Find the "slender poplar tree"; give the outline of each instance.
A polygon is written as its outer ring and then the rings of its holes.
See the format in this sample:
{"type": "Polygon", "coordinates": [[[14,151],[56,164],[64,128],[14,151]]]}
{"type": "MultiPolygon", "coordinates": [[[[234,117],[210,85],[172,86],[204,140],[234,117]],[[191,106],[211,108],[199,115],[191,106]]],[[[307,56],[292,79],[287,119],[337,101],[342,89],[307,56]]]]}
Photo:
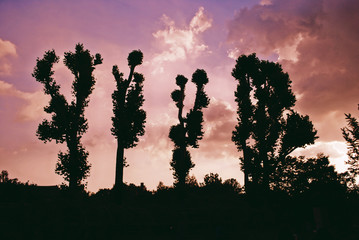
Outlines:
{"type": "Polygon", "coordinates": [[[174,143],[175,147],[173,153],[172,160],[170,164],[173,170],[173,175],[175,179],[175,185],[182,189],[184,188],[189,172],[195,165],[191,159],[190,153],[187,149],[188,145],[194,148],[199,148],[198,142],[203,136],[203,114],[202,109],[207,107],[209,103],[209,100],[204,90],[204,86],[208,83],[208,78],[206,72],[202,69],[197,69],[192,76],[192,82],[196,84],[197,89],[196,92],[196,96],[193,108],[187,113],[186,117],[183,117],[183,113],[185,94],[185,86],[188,81],[188,79],[182,75],[178,75],[176,78],[176,85],[178,85],[180,89],[175,90],[170,94],[178,109],[178,116],[179,124],[171,126],[169,137],[174,143]]]}
{"type": "Polygon", "coordinates": [[[112,72],[115,78],[117,87],[112,95],[113,103],[113,111],[114,115],[112,118],[113,126],[111,131],[117,140],[116,171],[115,184],[114,188],[118,191],[121,191],[123,186],[123,169],[126,165],[126,159],[124,156],[124,149],[135,147],[139,141],[138,137],[144,135],[144,126],[146,118],[146,112],[141,108],[144,102],[143,89],[143,83],[144,79],[143,75],[135,72],[135,67],[142,64],[143,58],[143,53],[139,50],[135,50],[130,53],[128,57],[128,65],[131,70],[127,79],[123,79],[123,73],[119,71],[118,66],[113,66],[112,72]]]}
{"type": "Polygon", "coordinates": [[[37,135],[39,139],[45,142],[55,140],[57,144],[66,142],[68,148],[67,152],[60,152],[58,155],[58,161],[56,167],[56,173],[64,176],[64,179],[69,182],[70,189],[74,189],[80,186],[83,180],[89,175],[90,165],[87,161],[88,153],[83,146],[80,140],[88,128],[87,120],[84,115],[84,111],[89,102],[89,96],[92,92],[94,87],[95,81],[93,74],[94,66],[103,62],[100,54],[96,54],[95,57],[90,54],[89,50],[86,50],[82,44],[77,44],[75,48],[75,52],[66,52],[64,58],[64,63],[74,76],[74,80],[72,86],[72,94],[73,98],[71,102],[67,101],[64,95],[60,93],[60,85],[53,79],[53,65],[59,61],[59,57],[56,55],[54,50],[47,51],[42,59],[38,58],[36,66],[32,75],[36,80],[44,85],[44,92],[51,97],[49,105],[43,109],[47,113],[52,114],[52,118],[50,121],[46,119],[38,126],[37,135]]]}
{"type": "Polygon", "coordinates": [[[235,129],[232,134],[232,141],[236,144],[238,151],[242,151],[243,155],[240,159],[242,167],[244,174],[244,182],[246,191],[250,183],[249,180],[250,173],[254,172],[253,166],[255,166],[251,163],[252,157],[253,159],[252,149],[249,142],[252,135],[253,127],[253,117],[254,105],[252,102],[250,94],[251,94],[252,88],[250,76],[255,74],[250,72],[254,70],[248,67],[256,65],[256,58],[254,54],[249,56],[243,56],[238,58],[236,66],[232,71],[232,75],[238,82],[237,89],[235,93],[235,100],[238,105],[237,111],[238,117],[238,123],[235,127],[235,129]]]}

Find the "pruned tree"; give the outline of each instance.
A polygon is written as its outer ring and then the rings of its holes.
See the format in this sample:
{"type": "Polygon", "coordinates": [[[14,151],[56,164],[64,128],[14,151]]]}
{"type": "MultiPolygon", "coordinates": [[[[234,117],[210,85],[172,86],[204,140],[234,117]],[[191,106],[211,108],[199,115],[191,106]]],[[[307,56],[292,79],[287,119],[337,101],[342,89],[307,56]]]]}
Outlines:
{"type": "Polygon", "coordinates": [[[208,78],[206,72],[202,69],[197,69],[192,76],[192,82],[196,84],[197,89],[196,92],[196,96],[193,108],[187,113],[186,117],[183,117],[183,113],[185,94],[185,86],[188,81],[188,79],[182,75],[177,75],[176,82],[180,89],[175,90],[170,94],[178,109],[178,116],[179,124],[171,126],[169,137],[174,143],[175,147],[173,153],[171,164],[175,181],[175,185],[182,189],[185,185],[189,172],[195,165],[191,159],[190,153],[186,148],[190,146],[194,148],[199,148],[198,141],[202,139],[203,135],[203,114],[202,109],[207,107],[209,103],[209,100],[204,90],[204,86],[208,83],[208,78]]]}
{"type": "Polygon", "coordinates": [[[37,135],[39,139],[45,142],[55,140],[57,144],[66,142],[69,151],[59,153],[55,172],[60,175],[63,175],[65,180],[69,182],[69,188],[74,189],[81,185],[83,180],[89,175],[90,165],[87,160],[88,153],[83,146],[80,140],[88,128],[88,122],[84,115],[85,108],[89,105],[89,95],[93,92],[95,81],[93,74],[96,65],[102,63],[102,59],[100,54],[96,54],[95,57],[90,54],[89,50],[85,49],[82,44],[77,44],[75,48],[75,52],[66,52],[64,56],[64,63],[74,76],[74,80],[72,84],[72,94],[73,98],[70,103],[66,99],[64,95],[60,93],[60,85],[53,79],[53,65],[59,61],[59,59],[54,50],[47,51],[42,59],[38,58],[36,66],[32,75],[36,80],[44,85],[44,92],[51,97],[49,105],[43,109],[46,113],[53,114],[50,121],[46,119],[38,126],[37,135]]]}
{"type": "Polygon", "coordinates": [[[265,190],[269,189],[272,176],[275,172],[276,165],[280,159],[283,159],[296,149],[313,143],[316,138],[316,131],[310,121],[308,116],[301,116],[292,109],[295,103],[295,97],[291,89],[291,82],[287,73],[284,73],[279,64],[267,61],[260,61],[254,53],[248,56],[243,55],[238,58],[235,67],[232,72],[232,76],[238,81],[237,89],[235,94],[237,105],[238,122],[232,134],[232,141],[234,141],[238,150],[243,152],[243,157],[240,158],[242,167],[245,174],[245,186],[247,191],[250,184],[257,189],[260,185],[265,190]]]}
{"type": "Polygon", "coordinates": [[[341,129],[342,130],[342,134],[347,143],[348,147],[348,159],[345,163],[349,165],[348,168],[349,179],[352,186],[355,186],[356,182],[356,178],[359,174],[359,123],[357,119],[350,114],[345,114],[347,122],[347,126],[341,129]]]}
{"type": "Polygon", "coordinates": [[[115,78],[117,87],[112,95],[113,103],[113,111],[114,115],[112,119],[113,126],[111,131],[117,140],[116,171],[115,184],[114,188],[119,191],[121,191],[123,184],[123,169],[126,165],[126,159],[124,156],[124,149],[135,147],[139,141],[139,136],[143,136],[145,131],[144,126],[146,118],[146,112],[141,108],[144,102],[143,89],[143,83],[144,79],[143,75],[134,71],[136,66],[141,65],[143,60],[143,53],[139,50],[135,50],[130,53],[127,59],[130,72],[127,79],[123,79],[123,73],[119,71],[118,66],[113,66],[112,72],[115,78]]]}

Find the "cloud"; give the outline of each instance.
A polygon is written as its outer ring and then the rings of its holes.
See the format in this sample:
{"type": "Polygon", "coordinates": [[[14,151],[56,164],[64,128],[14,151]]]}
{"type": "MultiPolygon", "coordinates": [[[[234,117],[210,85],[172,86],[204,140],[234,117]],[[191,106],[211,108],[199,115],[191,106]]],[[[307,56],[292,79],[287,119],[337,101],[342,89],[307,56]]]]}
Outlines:
{"type": "Polygon", "coordinates": [[[218,100],[212,96],[208,109],[204,110],[204,136],[200,143],[200,148],[202,153],[208,158],[216,159],[219,158],[233,157],[238,158],[239,154],[236,149],[235,144],[231,141],[232,133],[236,124],[236,111],[232,108],[230,104],[222,100],[218,100]]]}
{"type": "Polygon", "coordinates": [[[261,2],[259,4],[263,6],[270,5],[272,5],[272,1],[270,0],[261,0],[261,2]]]}
{"type": "Polygon", "coordinates": [[[25,100],[25,104],[20,107],[16,114],[16,120],[21,121],[29,121],[36,120],[40,118],[45,115],[43,108],[48,102],[48,96],[44,95],[43,91],[29,92],[24,92],[17,89],[13,85],[6,82],[0,80],[0,96],[20,98],[19,99],[25,100]]]}
{"type": "Polygon", "coordinates": [[[173,103],[169,103],[167,108],[167,112],[154,114],[148,113],[148,117],[146,121],[145,131],[145,135],[141,138],[138,147],[142,149],[149,155],[154,159],[163,159],[168,162],[171,157],[173,147],[173,143],[169,137],[169,132],[172,125],[178,124],[177,113],[176,115],[177,109],[173,103]]]}
{"type": "MultiPolygon", "coordinates": [[[[176,27],[175,22],[165,15],[163,15],[161,20],[165,25],[165,29],[159,30],[153,34],[154,38],[161,42],[165,48],[162,52],[154,56],[153,61],[152,59],[154,65],[160,65],[164,62],[173,62],[177,60],[184,60],[190,56],[195,57],[200,53],[206,50],[209,47],[203,43],[200,38],[200,34],[204,32],[212,26],[212,19],[207,16],[204,11],[204,7],[200,7],[190,22],[188,26],[181,28],[176,27]]],[[[162,71],[160,67],[156,71],[162,71]]]]}
{"type": "Polygon", "coordinates": [[[15,57],[17,56],[16,47],[13,43],[9,41],[3,40],[0,37],[0,75],[7,75],[11,74],[11,66],[9,62],[8,57],[15,57]]]}
{"type": "Polygon", "coordinates": [[[345,163],[348,159],[347,154],[346,156],[347,148],[345,142],[335,141],[325,142],[319,141],[312,145],[308,146],[305,148],[300,148],[295,150],[291,155],[296,156],[304,156],[308,158],[311,157],[315,157],[319,153],[323,153],[326,155],[328,155],[330,160],[332,164],[334,164],[336,168],[339,172],[343,172],[347,170],[347,166],[345,163]]]}
{"type": "Polygon", "coordinates": [[[356,107],[358,103],[359,85],[359,69],[357,65],[359,61],[359,50],[357,40],[359,36],[359,2],[354,0],[344,1],[323,0],[319,1],[296,1],[274,0],[272,1],[264,1],[250,8],[244,8],[239,11],[228,25],[229,29],[228,42],[232,48],[229,52],[230,57],[235,58],[239,55],[255,52],[260,56],[267,58],[272,58],[276,56],[278,61],[282,64],[284,70],[288,72],[293,82],[293,90],[300,97],[297,102],[297,108],[310,116],[318,130],[320,137],[330,141],[342,139],[339,128],[328,131],[329,126],[345,125],[344,113],[356,111],[356,107]]]}

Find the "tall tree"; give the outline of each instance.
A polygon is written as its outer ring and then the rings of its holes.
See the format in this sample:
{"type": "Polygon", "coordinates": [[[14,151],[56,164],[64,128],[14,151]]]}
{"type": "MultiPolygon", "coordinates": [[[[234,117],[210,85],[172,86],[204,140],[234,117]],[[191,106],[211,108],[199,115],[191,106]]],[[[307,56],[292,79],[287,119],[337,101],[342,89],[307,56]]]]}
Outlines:
{"type": "Polygon", "coordinates": [[[185,86],[188,81],[188,79],[182,75],[178,75],[176,78],[176,84],[181,88],[175,90],[170,94],[178,109],[178,116],[179,124],[171,126],[169,137],[173,141],[175,146],[172,157],[171,166],[174,171],[173,175],[175,179],[175,185],[182,189],[185,185],[189,172],[195,165],[192,161],[189,151],[187,149],[188,145],[194,148],[199,148],[198,142],[203,136],[203,114],[202,109],[207,107],[209,103],[209,100],[204,90],[204,86],[208,83],[208,78],[206,72],[202,69],[197,69],[192,76],[192,82],[196,84],[197,89],[196,92],[196,96],[193,108],[187,113],[186,117],[183,117],[183,113],[185,94],[185,86]]]}
{"type": "Polygon", "coordinates": [[[232,72],[232,76],[238,81],[237,89],[235,93],[235,99],[238,105],[237,113],[238,115],[238,122],[232,134],[232,139],[237,146],[238,150],[243,152],[243,156],[240,160],[245,174],[245,186],[247,191],[250,184],[256,187],[261,185],[264,190],[269,190],[271,175],[275,172],[275,168],[279,160],[283,159],[298,147],[304,147],[305,145],[314,143],[316,133],[308,116],[302,116],[292,110],[296,100],[290,86],[291,82],[287,73],[284,73],[279,64],[267,61],[260,61],[254,53],[248,56],[243,55],[238,58],[235,67],[232,72]]]}
{"type": "Polygon", "coordinates": [[[66,142],[68,149],[65,153],[60,151],[56,168],[56,173],[64,176],[64,179],[69,182],[69,188],[74,189],[81,185],[82,180],[89,176],[90,166],[87,160],[88,153],[83,146],[80,140],[88,128],[87,120],[84,116],[84,111],[89,102],[89,96],[92,92],[94,87],[95,81],[93,74],[94,66],[103,62],[100,54],[96,54],[95,57],[90,54],[89,50],[85,49],[82,44],[77,44],[75,48],[75,52],[66,52],[64,56],[64,63],[74,76],[74,80],[72,84],[72,93],[73,99],[69,104],[64,95],[60,93],[60,87],[53,77],[53,65],[59,61],[59,57],[56,55],[54,50],[47,51],[42,59],[38,58],[36,66],[32,75],[36,80],[44,85],[44,92],[51,97],[49,105],[44,108],[45,112],[53,115],[51,121],[46,119],[38,126],[37,135],[39,139],[45,142],[55,140],[57,144],[66,142]]]}
{"type": "Polygon", "coordinates": [[[113,111],[114,115],[112,118],[113,126],[111,130],[112,134],[116,137],[117,141],[116,170],[115,184],[114,189],[121,191],[123,186],[123,169],[126,164],[124,153],[124,149],[135,147],[139,141],[138,137],[144,135],[144,127],[146,116],[146,112],[141,108],[144,102],[143,89],[143,84],[144,78],[142,74],[134,72],[136,66],[141,65],[143,60],[143,53],[139,50],[135,50],[130,53],[128,57],[128,64],[130,71],[128,79],[123,79],[123,73],[119,71],[118,66],[113,66],[112,72],[115,78],[117,88],[112,95],[113,101],[113,111]]]}
{"type": "Polygon", "coordinates": [[[356,179],[356,178],[359,174],[359,123],[357,119],[350,114],[345,114],[347,122],[347,127],[341,128],[344,139],[347,141],[348,148],[348,152],[347,154],[349,158],[347,162],[345,163],[349,165],[348,170],[351,184],[355,187],[356,179]]]}
{"type": "Polygon", "coordinates": [[[256,75],[255,74],[253,67],[256,66],[257,62],[256,56],[252,54],[253,55],[245,56],[244,55],[237,59],[237,63],[235,67],[232,72],[232,76],[238,81],[237,89],[235,93],[235,100],[238,105],[237,111],[238,117],[238,123],[235,127],[235,129],[232,134],[232,141],[234,141],[237,147],[238,151],[242,151],[243,155],[240,159],[245,178],[244,181],[247,192],[250,182],[250,173],[254,172],[253,165],[251,162],[253,154],[252,153],[252,149],[249,142],[250,141],[253,129],[253,117],[254,105],[252,102],[250,94],[251,94],[252,88],[250,79],[252,75],[256,75]]]}

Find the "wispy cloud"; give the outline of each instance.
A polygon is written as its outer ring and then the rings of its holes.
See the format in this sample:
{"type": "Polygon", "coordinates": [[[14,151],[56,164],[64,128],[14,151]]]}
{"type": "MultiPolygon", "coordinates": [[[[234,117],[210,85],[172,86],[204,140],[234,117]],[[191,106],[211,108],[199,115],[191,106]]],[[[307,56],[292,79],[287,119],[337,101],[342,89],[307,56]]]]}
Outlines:
{"type": "Polygon", "coordinates": [[[5,40],[4,40],[0,38],[0,75],[10,75],[11,73],[11,65],[9,62],[9,57],[15,57],[17,56],[16,47],[12,42],[5,40]]]}
{"type": "Polygon", "coordinates": [[[0,96],[9,97],[13,97],[25,100],[25,104],[19,107],[16,114],[16,121],[32,121],[41,118],[44,114],[43,108],[47,103],[49,99],[42,91],[28,92],[24,92],[17,89],[13,85],[1,80],[0,81],[0,96]]]}
{"type": "Polygon", "coordinates": [[[165,25],[165,29],[159,30],[153,34],[154,38],[161,42],[164,48],[162,52],[158,54],[156,54],[152,60],[153,64],[158,67],[155,71],[163,72],[163,68],[161,68],[161,64],[165,62],[173,62],[177,60],[184,60],[190,57],[196,57],[200,53],[206,50],[209,47],[201,41],[200,34],[202,33],[212,26],[212,19],[206,15],[203,7],[200,7],[190,22],[189,25],[182,28],[176,27],[175,23],[169,16],[163,15],[161,20],[165,25]]]}

